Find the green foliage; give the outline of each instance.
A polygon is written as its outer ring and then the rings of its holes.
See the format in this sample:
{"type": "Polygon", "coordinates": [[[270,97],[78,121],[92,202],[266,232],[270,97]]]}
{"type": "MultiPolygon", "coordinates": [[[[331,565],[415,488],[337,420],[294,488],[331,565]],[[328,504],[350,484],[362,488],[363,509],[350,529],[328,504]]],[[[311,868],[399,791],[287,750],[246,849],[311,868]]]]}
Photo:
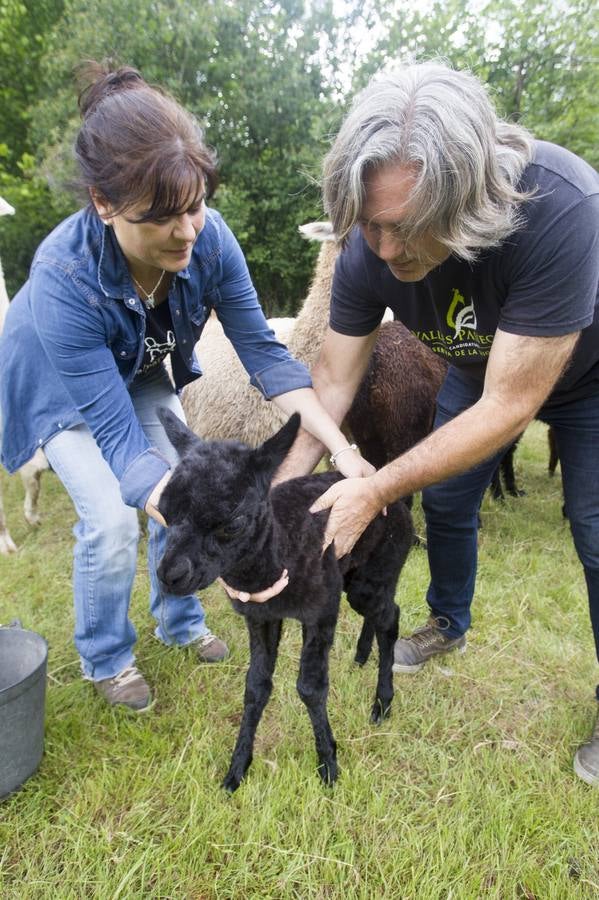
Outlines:
{"type": "Polygon", "coordinates": [[[327,7],[306,14],[303,1],[243,0],[234,4],[219,0],[199,6],[191,0],[155,0],[150,4],[143,0],[66,0],[64,15],[48,39],[49,50],[44,65],[45,92],[36,109],[32,129],[41,160],[53,159],[55,172],[61,173],[60,153],[56,154],[76,125],[77,115],[71,71],[79,59],[112,57],[140,68],[146,78],[164,85],[205,124],[207,138],[220,154],[222,188],[215,201],[240,241],[267,313],[292,313],[305,293],[315,251],[297,236],[297,226],[320,215],[318,191],[309,185],[308,173],[316,174],[324,148],[323,134],[330,129],[331,104],[316,55],[325,32],[332,43],[336,25],[327,7]],[[110,21],[111,29],[97,29],[97,21],[110,21]]]}
{"type": "Polygon", "coordinates": [[[27,212],[16,196],[17,217],[0,225],[4,247],[12,234],[21,251],[13,258],[13,242],[4,253],[11,286],[22,280],[42,227],[55,223],[55,213],[74,204],[61,194],[61,186],[73,174],[69,148],[79,123],[72,69],[81,59],[111,57],[138,67],[148,80],[164,85],[205,124],[207,137],[220,153],[222,185],[215,201],[241,242],[267,314],[293,314],[305,293],[316,249],[298,238],[297,226],[322,215],[316,181],[322,158],[341,118],[345,95],[362,86],[374,71],[397,60],[444,57],[457,66],[468,66],[489,84],[501,112],[524,123],[540,137],[563,144],[595,165],[599,163],[599,99],[597,71],[598,22],[594,0],[542,3],[537,0],[488,0],[483,8],[472,0],[434,0],[421,9],[406,0],[373,0],[345,5],[343,16],[334,14],[332,0],[205,0],[27,0],[0,0],[0,51],[3,73],[0,95],[0,170],[12,178],[0,188],[14,195],[22,178],[27,212]],[[35,156],[36,174],[24,177],[19,164],[26,152],[35,156]]]}
{"type": "Polygon", "coordinates": [[[18,162],[24,152],[31,151],[29,130],[31,125],[32,107],[38,95],[40,63],[46,50],[45,42],[50,28],[61,15],[63,5],[62,0],[0,0],[0,55],[2,75],[0,82],[0,135],[5,143],[6,149],[2,156],[3,165],[13,174],[18,175],[18,162]]]}
{"type": "Polygon", "coordinates": [[[591,0],[571,0],[567,3],[542,3],[537,0],[490,0],[482,10],[470,0],[437,0],[422,13],[404,0],[373,0],[368,12],[382,35],[364,62],[356,71],[354,86],[360,88],[374,71],[395,61],[422,60],[441,56],[457,67],[469,67],[489,86],[501,113],[514,120],[519,120],[540,138],[556,142],[579,154],[594,166],[599,165],[599,98],[597,91],[599,60],[597,53],[599,26],[596,4],[591,0]]]}
{"type": "Polygon", "coordinates": [[[0,218],[0,254],[8,295],[13,296],[27,278],[32,258],[39,243],[74,207],[51,191],[46,180],[37,174],[32,156],[24,155],[17,165],[21,173],[20,177],[14,176],[0,169],[0,195],[14,207],[16,212],[14,216],[4,216],[0,218]]]}
{"type": "Polygon", "coordinates": [[[495,27],[496,38],[487,41],[485,75],[506,114],[526,125],[538,136],[567,147],[595,166],[599,166],[599,98],[596,90],[599,79],[599,59],[597,52],[599,37],[599,20],[596,3],[585,0],[574,0],[566,5],[547,6],[537,2],[525,3],[514,0],[492,0],[483,13],[495,27]]]}

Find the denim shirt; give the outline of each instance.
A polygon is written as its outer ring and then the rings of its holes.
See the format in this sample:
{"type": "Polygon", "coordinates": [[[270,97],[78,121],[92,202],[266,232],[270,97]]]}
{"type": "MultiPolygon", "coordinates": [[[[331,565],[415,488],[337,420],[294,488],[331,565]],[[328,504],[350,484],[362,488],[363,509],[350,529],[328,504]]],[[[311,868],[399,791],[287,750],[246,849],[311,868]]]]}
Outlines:
{"type": "MultiPolygon", "coordinates": [[[[143,360],[146,319],[145,308],[134,289],[126,262],[111,228],[103,223],[92,210],[84,209],[65,220],[42,242],[34,258],[29,279],[11,302],[0,341],[0,421],[4,422],[0,462],[12,473],[58,432],[85,421],[120,484],[121,493],[126,504],[143,508],[153,488],[169,468],[168,462],[148,441],[135,414],[128,390],[143,360]]],[[[311,386],[309,371],[278,342],[263,315],[240,247],[219,213],[208,209],[204,226],[194,245],[190,266],[173,277],[168,298],[178,349],[172,355],[173,377],[178,390],[202,373],[193,349],[213,308],[255,386],[268,399],[288,391],[311,386]]]]}

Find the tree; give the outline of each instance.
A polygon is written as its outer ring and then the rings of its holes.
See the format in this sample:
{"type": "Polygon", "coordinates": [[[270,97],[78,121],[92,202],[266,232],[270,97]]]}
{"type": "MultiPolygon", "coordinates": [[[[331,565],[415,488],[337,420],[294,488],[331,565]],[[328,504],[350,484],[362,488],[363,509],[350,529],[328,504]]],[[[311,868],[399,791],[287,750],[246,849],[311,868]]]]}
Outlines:
{"type": "Polygon", "coordinates": [[[18,163],[24,153],[30,153],[32,149],[29,139],[29,130],[33,105],[38,96],[40,63],[45,51],[48,33],[61,14],[63,5],[62,0],[0,0],[0,58],[2,62],[2,79],[0,83],[0,113],[1,167],[16,176],[19,172],[18,163]]]}
{"type": "Polygon", "coordinates": [[[319,192],[311,186],[308,173],[317,173],[334,107],[320,70],[319,49],[322,39],[333,45],[337,25],[328,2],[307,13],[302,0],[238,0],[210,0],[202,5],[186,0],[65,0],[64,13],[51,35],[42,73],[46,88],[33,116],[32,133],[39,150],[38,159],[56,183],[56,172],[64,172],[65,154],[78,123],[71,70],[80,58],[112,56],[140,68],[146,78],[164,85],[205,124],[207,137],[220,153],[222,186],[216,200],[243,247],[262,300],[269,314],[292,312],[304,294],[315,250],[300,240],[296,226],[319,215],[319,192]],[[110,29],[98,28],[98,21],[110,21],[110,29]]]}
{"type": "Polygon", "coordinates": [[[394,60],[422,60],[441,55],[458,68],[467,66],[488,84],[501,113],[527,126],[539,137],[562,144],[596,165],[599,161],[599,99],[597,95],[599,21],[593,0],[570,0],[566,3],[541,3],[536,0],[492,0],[480,11],[468,0],[449,0],[445,3],[436,2],[425,12],[416,12],[403,0],[371,0],[370,17],[374,16],[383,34],[356,75],[355,87],[362,86],[372,72],[394,60]]]}

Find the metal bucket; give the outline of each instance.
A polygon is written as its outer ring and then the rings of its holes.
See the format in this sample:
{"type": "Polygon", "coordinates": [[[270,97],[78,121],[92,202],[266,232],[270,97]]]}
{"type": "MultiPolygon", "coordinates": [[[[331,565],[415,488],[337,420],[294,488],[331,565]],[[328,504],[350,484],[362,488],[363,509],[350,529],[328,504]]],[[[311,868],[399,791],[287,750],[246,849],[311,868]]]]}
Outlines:
{"type": "Polygon", "coordinates": [[[19,788],[38,768],[43,752],[47,646],[46,641],[37,633],[23,629],[19,623],[10,627],[0,627],[0,798],[19,788]]]}

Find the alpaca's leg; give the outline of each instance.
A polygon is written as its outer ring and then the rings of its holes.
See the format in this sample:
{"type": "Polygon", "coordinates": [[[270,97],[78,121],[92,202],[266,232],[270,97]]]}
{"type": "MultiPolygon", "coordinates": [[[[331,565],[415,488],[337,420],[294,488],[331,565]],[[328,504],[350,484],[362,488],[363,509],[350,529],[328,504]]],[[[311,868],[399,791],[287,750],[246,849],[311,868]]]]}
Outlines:
{"type": "Polygon", "coordinates": [[[40,490],[41,474],[49,467],[45,456],[42,451],[38,450],[32,459],[28,462],[19,470],[24,488],[25,492],[24,509],[24,516],[27,522],[33,526],[38,526],[41,520],[38,511],[38,503],[40,490]]]}
{"type": "Polygon", "coordinates": [[[375,628],[379,652],[379,666],[376,693],[371,715],[372,722],[379,725],[389,714],[394,692],[393,685],[393,651],[398,635],[399,611],[391,596],[385,615],[375,623],[375,628]]]}
{"type": "Polygon", "coordinates": [[[399,610],[394,600],[397,582],[413,541],[413,530],[409,510],[400,502],[389,507],[385,525],[385,532],[367,560],[359,567],[346,574],[344,584],[348,601],[352,607],[364,617],[365,621],[359,643],[367,629],[376,634],[379,651],[379,665],[376,692],[371,714],[372,721],[378,724],[388,715],[393,695],[393,648],[398,635],[399,610]]]}
{"type": "Polygon", "coordinates": [[[360,635],[357,643],[354,661],[361,666],[365,664],[370,655],[375,632],[373,625],[369,620],[364,619],[360,635]]]}
{"type": "Polygon", "coordinates": [[[222,784],[225,789],[232,793],[237,789],[251,763],[254,740],[257,727],[272,690],[272,677],[275,667],[282,626],[281,620],[257,624],[246,618],[250,644],[250,663],[246,678],[243,715],[239,733],[228,772],[222,784]]]}
{"type": "Polygon", "coordinates": [[[384,581],[385,570],[372,568],[357,570],[353,577],[346,582],[347,599],[351,606],[364,616],[364,624],[358,645],[358,651],[365,632],[376,635],[379,652],[379,661],[377,683],[374,702],[371,713],[371,720],[378,724],[389,714],[393,693],[393,649],[398,636],[399,609],[394,601],[396,581],[395,566],[389,573],[390,577],[384,581]]]}
{"type": "Polygon", "coordinates": [[[514,458],[519,439],[509,447],[501,463],[501,467],[505,483],[507,493],[514,497],[525,496],[526,492],[522,489],[518,488],[516,481],[514,466],[514,458]]]}
{"type": "Polygon", "coordinates": [[[503,470],[504,460],[503,457],[499,464],[493,473],[490,483],[489,488],[494,499],[498,501],[503,501],[505,497],[501,481],[501,474],[503,470]]]}
{"type": "Polygon", "coordinates": [[[333,640],[336,622],[336,618],[321,619],[314,627],[303,626],[303,641],[297,690],[309,713],[314,733],[318,763],[318,773],[325,784],[330,785],[336,781],[338,773],[336,758],[336,743],[330,727],[326,707],[328,692],[328,659],[333,640]]]}
{"type": "Polygon", "coordinates": [[[559,461],[559,455],[554,428],[550,425],[547,434],[549,450],[548,471],[552,477],[555,473],[556,468],[559,461]]]}
{"type": "Polygon", "coordinates": [[[8,531],[5,518],[3,504],[1,488],[0,489],[0,554],[7,554],[15,552],[17,549],[8,531]]]}

